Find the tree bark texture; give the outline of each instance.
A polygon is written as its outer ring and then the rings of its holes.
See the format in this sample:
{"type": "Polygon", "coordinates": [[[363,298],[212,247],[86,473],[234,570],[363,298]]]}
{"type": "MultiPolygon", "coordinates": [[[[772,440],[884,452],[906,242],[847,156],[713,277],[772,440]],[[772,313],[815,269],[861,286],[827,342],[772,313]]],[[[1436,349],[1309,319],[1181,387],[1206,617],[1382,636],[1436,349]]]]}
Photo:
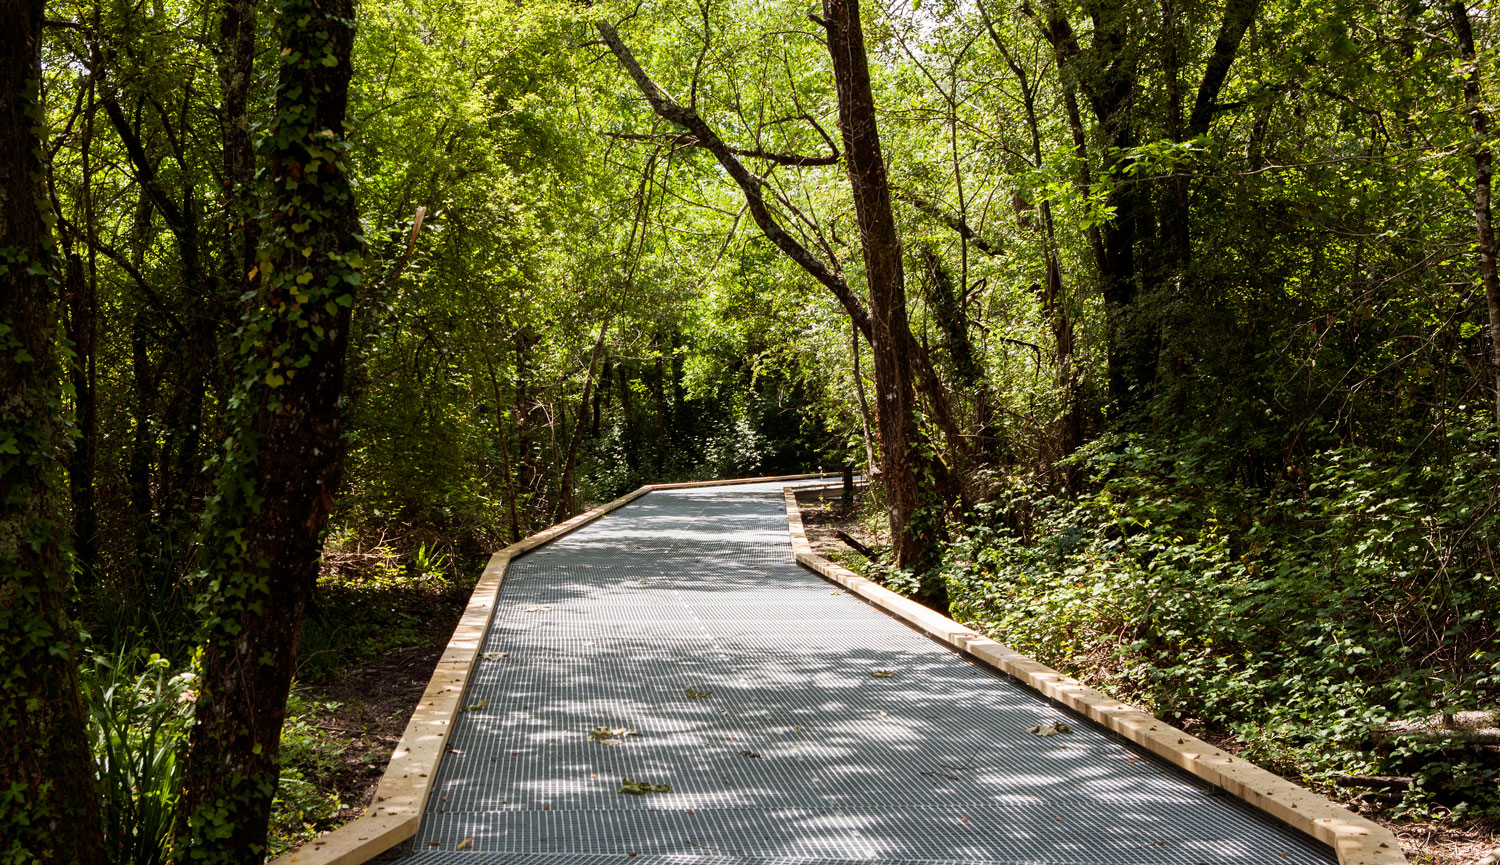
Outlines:
{"type": "Polygon", "coordinates": [[[177,861],[256,864],[263,860],[270,807],[279,776],[279,741],[305,608],[319,570],[323,528],[340,477],[342,405],[351,312],[362,272],[364,247],[348,175],[345,120],[354,26],[354,0],[280,0],[276,7],[282,46],[274,119],[264,149],[271,186],[256,267],[259,282],[242,326],[241,379],[232,402],[236,411],[208,517],[204,548],[212,556],[201,606],[206,628],[195,724],[191,733],[180,812],[177,861]]]}
{"type": "MultiPolygon", "coordinates": [[[[924,508],[924,485],[934,481],[923,473],[926,445],[916,421],[917,404],[913,379],[912,339],[907,316],[902,247],[892,213],[889,181],[883,160],[857,0],[823,0],[824,24],[833,67],[847,170],[852,189],[869,294],[871,342],[876,384],[877,421],[880,429],[883,484],[886,488],[895,566],[922,574],[937,564],[937,525],[940,515],[924,508]]],[[[923,601],[947,609],[946,591],[924,581],[923,601]]]]}
{"type": "Polygon", "coordinates": [[[62,456],[65,445],[54,281],[57,257],[43,215],[44,173],[36,131],[44,122],[39,98],[43,0],[0,0],[0,16],[8,30],[0,43],[0,860],[82,865],[105,861],[98,792],[77,675],[79,636],[64,607],[70,590],[71,558],[65,542],[70,533],[64,509],[62,456]]]}
{"type": "Polygon", "coordinates": [[[1497,269],[1497,255],[1491,205],[1493,164],[1493,153],[1487,142],[1489,122],[1481,101],[1479,68],[1468,8],[1463,0],[1454,0],[1450,7],[1450,17],[1462,59],[1467,68],[1464,84],[1466,105],[1475,138],[1473,157],[1475,168],[1475,215],[1480,274],[1486,301],[1490,340],[1490,360],[1494,378],[1496,422],[1500,426],[1500,273],[1497,269]]]}

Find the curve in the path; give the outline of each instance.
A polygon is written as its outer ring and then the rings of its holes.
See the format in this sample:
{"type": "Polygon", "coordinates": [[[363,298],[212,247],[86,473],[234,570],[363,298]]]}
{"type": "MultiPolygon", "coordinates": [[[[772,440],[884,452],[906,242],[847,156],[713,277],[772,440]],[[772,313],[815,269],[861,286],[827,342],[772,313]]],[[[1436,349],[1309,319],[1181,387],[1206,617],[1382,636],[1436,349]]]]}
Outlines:
{"type": "Polygon", "coordinates": [[[509,565],[497,610],[418,833],[399,860],[414,865],[722,863],[954,863],[1024,865],[1220,865],[1335,862],[1332,851],[1161,765],[1001,675],[972,663],[795,565],[788,542],[780,483],[655,492],[509,565]],[[1076,732],[1045,738],[1026,733],[1028,727],[1064,719],[1076,732]],[[634,795],[618,792],[624,779],[671,787],[671,791],[634,795]],[[596,726],[634,731],[610,745],[589,737],[596,726]]]}

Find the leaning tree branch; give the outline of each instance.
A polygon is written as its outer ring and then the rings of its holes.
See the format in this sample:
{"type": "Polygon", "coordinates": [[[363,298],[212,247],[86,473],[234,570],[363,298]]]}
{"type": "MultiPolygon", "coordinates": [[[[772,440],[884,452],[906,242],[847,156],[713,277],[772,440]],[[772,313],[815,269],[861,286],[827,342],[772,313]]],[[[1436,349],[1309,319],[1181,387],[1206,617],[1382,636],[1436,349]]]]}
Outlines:
{"type": "Polygon", "coordinates": [[[840,272],[820,259],[788,233],[779,223],[766,205],[762,191],[765,181],[748,171],[734,152],[692,108],[682,106],[662,91],[641,67],[612,24],[600,20],[595,27],[658,116],[683,128],[711,153],[740,188],[746,199],[747,206],[757,226],[774,245],[832,292],[867,339],[871,338],[870,315],[863,303],[853,292],[840,272]]]}
{"type": "Polygon", "coordinates": [[[1231,0],[1226,5],[1220,27],[1212,53],[1209,58],[1195,100],[1189,123],[1190,134],[1194,136],[1205,134],[1209,128],[1215,113],[1231,107],[1217,102],[1244,35],[1253,22],[1260,5],[1260,0],[1231,0]]]}
{"type": "Polygon", "coordinates": [[[186,230],[186,218],[183,212],[160,185],[153,162],[147,154],[141,141],[129,122],[115,97],[107,93],[102,100],[111,123],[120,137],[136,175],[136,179],[147,196],[163,215],[174,233],[181,237],[186,230]]]}
{"type": "MultiPolygon", "coordinates": [[[[781,166],[801,167],[824,166],[837,164],[842,155],[836,150],[826,156],[808,156],[796,154],[785,154],[759,149],[729,148],[729,152],[739,157],[764,159],[781,166]]],[[[649,133],[605,132],[605,136],[621,140],[654,141],[677,147],[707,147],[698,137],[689,133],[649,133]]]]}
{"type": "Polygon", "coordinates": [[[940,222],[957,233],[977,249],[991,257],[1002,255],[1004,251],[999,244],[986,239],[962,218],[948,211],[938,203],[908,190],[900,190],[898,195],[913,204],[919,211],[940,222]]]}

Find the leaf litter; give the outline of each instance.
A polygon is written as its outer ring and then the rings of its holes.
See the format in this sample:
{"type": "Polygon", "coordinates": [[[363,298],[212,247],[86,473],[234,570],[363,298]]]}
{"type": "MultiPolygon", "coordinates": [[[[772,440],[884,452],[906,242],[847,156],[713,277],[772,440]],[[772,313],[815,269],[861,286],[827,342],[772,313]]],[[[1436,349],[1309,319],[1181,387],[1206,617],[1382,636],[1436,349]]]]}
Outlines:
{"type": "Polygon", "coordinates": [[[652,793],[672,793],[672,786],[668,784],[655,784],[623,778],[618,792],[622,794],[641,795],[652,793]]]}
{"type": "Polygon", "coordinates": [[[1068,734],[1073,732],[1072,727],[1061,721],[1057,721],[1049,723],[1037,725],[1027,729],[1025,732],[1036,735],[1040,737],[1048,737],[1060,734],[1068,734]]]}
{"type": "Polygon", "coordinates": [[[685,691],[688,697],[692,699],[702,699],[710,696],[713,694],[713,690],[698,691],[690,686],[685,688],[685,691]]]}
{"type": "Polygon", "coordinates": [[[588,733],[590,739],[606,746],[619,746],[624,744],[624,736],[639,736],[638,732],[631,728],[614,728],[600,725],[588,733]]]}

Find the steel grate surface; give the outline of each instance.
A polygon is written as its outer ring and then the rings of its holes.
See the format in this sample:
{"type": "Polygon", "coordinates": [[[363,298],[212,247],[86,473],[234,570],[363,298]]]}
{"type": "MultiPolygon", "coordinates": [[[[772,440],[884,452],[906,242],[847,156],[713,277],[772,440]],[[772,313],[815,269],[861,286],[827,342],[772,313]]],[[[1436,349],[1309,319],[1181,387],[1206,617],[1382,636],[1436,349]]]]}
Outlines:
{"type": "Polygon", "coordinates": [[[979,666],[795,565],[787,538],[781,483],[655,492],[510,564],[484,651],[506,655],[478,661],[464,703],[482,707],[460,713],[419,833],[397,855],[412,865],[624,865],[919,863],[926,865],[1131,865],[1335,862],[1332,851],[1171,770],[1074,717],[1072,735],[1040,738],[1023,731],[1066,714],[1007,678],[979,666]],[[637,796],[617,793],[622,778],[672,785],[672,792],[637,796]],[[590,740],[588,732],[598,725],[636,730],[615,747],[590,740]],[[713,694],[693,700],[685,689],[713,694]]]}

